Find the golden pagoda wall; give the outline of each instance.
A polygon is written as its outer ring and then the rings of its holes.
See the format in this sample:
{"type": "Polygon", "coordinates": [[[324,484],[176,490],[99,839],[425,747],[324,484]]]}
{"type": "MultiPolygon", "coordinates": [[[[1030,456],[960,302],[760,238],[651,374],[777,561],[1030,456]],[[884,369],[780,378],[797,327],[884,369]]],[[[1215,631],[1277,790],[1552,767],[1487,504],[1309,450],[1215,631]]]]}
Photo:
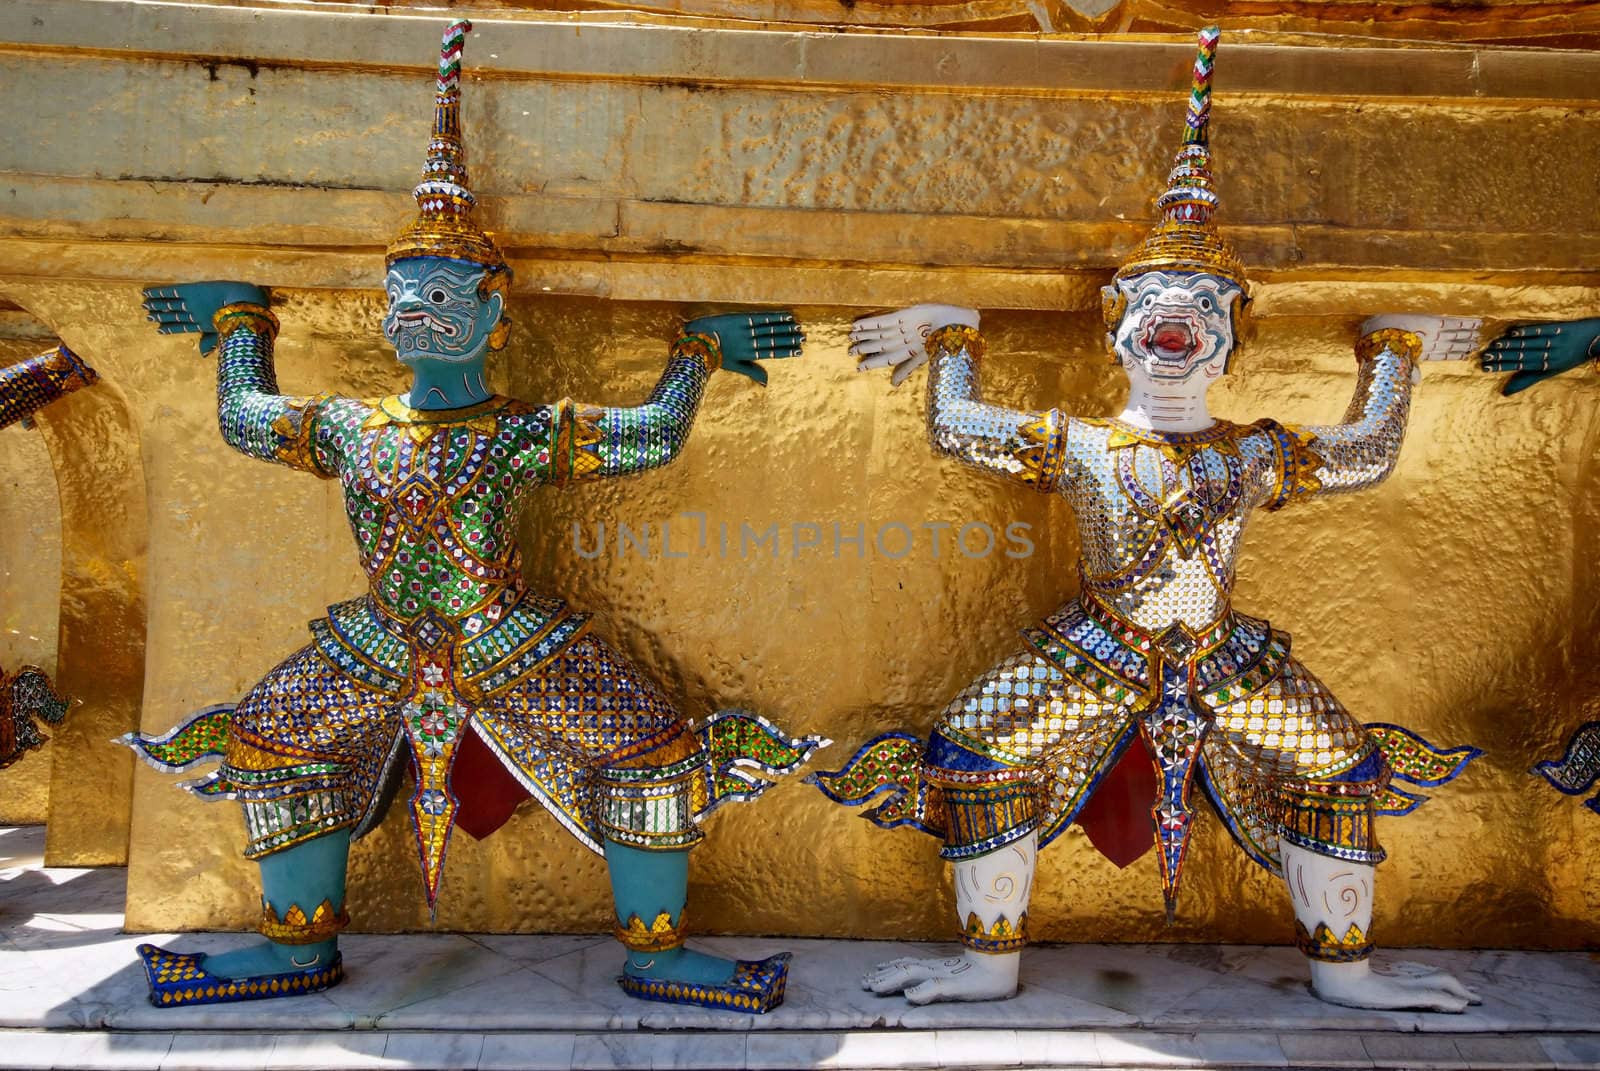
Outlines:
{"type": "MultiPolygon", "coordinates": [[[[844,353],[847,322],[862,311],[938,297],[984,308],[996,400],[1103,414],[1119,404],[1120,377],[1101,357],[1096,289],[1142,229],[1178,123],[1191,45],[1164,40],[847,34],[563,17],[494,9],[468,45],[465,116],[475,185],[517,268],[513,345],[493,364],[500,388],[533,400],[637,401],[651,386],[679,318],[734,301],[794,304],[811,336],[804,359],[773,367],[771,389],[717,376],[684,459],[649,478],[533,496],[523,526],[530,581],[572,600],[694,714],[737,703],[839,742],[819,760],[837,766],[865,737],[892,727],[924,732],[948,697],[1072,591],[1075,538],[1065,508],[937,462],[925,446],[919,390],[856,374],[844,353]],[[776,559],[581,557],[570,529],[666,522],[688,509],[729,525],[822,524],[824,548],[776,559]],[[874,555],[869,535],[885,523],[1031,523],[1032,559],[874,555]],[[833,524],[869,532],[867,557],[831,554],[833,524]]],[[[128,5],[90,21],[73,2],[18,0],[0,10],[0,84],[28,85],[42,111],[28,137],[0,141],[0,290],[91,359],[126,412],[94,433],[120,450],[82,463],[109,487],[136,487],[146,531],[100,561],[127,561],[119,635],[138,633],[140,675],[122,674],[117,698],[151,732],[241,692],[306,639],[305,621],[362,586],[335,487],[231,454],[216,436],[212,368],[186,339],[156,337],[138,306],[138,286],[181,278],[246,277],[277,289],[283,389],[381,395],[403,384],[379,337],[381,247],[403,219],[426,133],[429,61],[439,19],[207,5],[128,5]]],[[[1476,743],[1489,754],[1406,822],[1386,821],[1378,938],[1388,944],[1573,947],[1600,937],[1600,821],[1525,772],[1596,711],[1600,509],[1596,380],[1572,375],[1510,402],[1487,376],[1456,366],[1429,369],[1398,474],[1376,492],[1259,519],[1238,586],[1239,605],[1294,633],[1296,653],[1363,719],[1402,721],[1440,743],[1476,743]]],[[[1224,215],[1258,280],[1259,332],[1213,400],[1225,418],[1336,419],[1354,384],[1348,346],[1363,315],[1388,310],[1564,317],[1600,310],[1591,160],[1600,157],[1600,55],[1474,48],[1319,47],[1259,35],[1221,51],[1216,116],[1224,215]]],[[[952,909],[931,838],[881,831],[796,782],[715,818],[694,866],[696,927],[733,932],[942,938],[952,909]]],[[[1283,895],[1209,821],[1197,838],[1178,927],[1164,927],[1152,860],[1118,872],[1071,833],[1044,857],[1034,914],[1044,939],[1287,940],[1283,895]]],[[[142,768],[131,780],[130,928],[242,927],[258,909],[236,808],[198,803],[142,768]]],[[[528,806],[488,842],[456,837],[436,925],[469,930],[598,930],[607,924],[604,872],[541,812],[528,806]]],[[[400,809],[355,851],[351,897],[362,929],[426,928],[414,851],[400,809]]],[[[61,788],[51,805],[77,814],[121,790],[61,788]]],[[[104,734],[81,743],[80,762],[124,762],[104,734]]],[[[70,521],[63,543],[103,535],[103,521],[70,521]]],[[[693,521],[675,520],[674,548],[693,543],[693,521]]]]}
{"type": "MultiPolygon", "coordinates": [[[[0,432],[0,557],[0,669],[13,673],[21,665],[33,663],[52,675],[55,671],[61,571],[61,520],[54,472],[46,442],[38,429],[17,425],[0,432]]],[[[48,743],[0,773],[0,825],[43,823],[48,815],[52,744],[48,743]]],[[[0,367],[31,356],[48,348],[48,338],[10,337],[0,329],[0,367]]]]}

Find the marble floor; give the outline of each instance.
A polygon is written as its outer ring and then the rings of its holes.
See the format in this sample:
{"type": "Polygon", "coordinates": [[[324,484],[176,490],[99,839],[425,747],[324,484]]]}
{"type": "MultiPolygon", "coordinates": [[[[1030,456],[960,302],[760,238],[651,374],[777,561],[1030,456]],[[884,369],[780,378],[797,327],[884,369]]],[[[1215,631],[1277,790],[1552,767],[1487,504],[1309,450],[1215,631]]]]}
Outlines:
{"type": "MultiPolygon", "coordinates": [[[[348,935],[341,940],[349,980],[329,992],[277,1001],[177,1009],[153,1009],[132,947],[171,936],[122,933],[123,870],[43,869],[41,830],[0,828],[0,1068],[557,1068],[1145,1068],[1600,1068],[1600,955],[1509,952],[1415,951],[1405,957],[1452,969],[1481,992],[1484,1002],[1463,1015],[1370,1012],[1328,1006],[1307,993],[1302,960],[1291,948],[1242,946],[1082,945],[1033,948],[1024,959],[1022,991],[1010,1002],[918,1008],[862,991],[856,981],[867,966],[888,958],[950,949],[889,942],[707,938],[694,943],[708,950],[756,956],[787,947],[795,953],[786,1003],[762,1017],[632,1001],[615,986],[617,947],[603,936],[348,935]]],[[[219,950],[237,945],[239,934],[187,934],[172,940],[181,950],[219,950]]]]}

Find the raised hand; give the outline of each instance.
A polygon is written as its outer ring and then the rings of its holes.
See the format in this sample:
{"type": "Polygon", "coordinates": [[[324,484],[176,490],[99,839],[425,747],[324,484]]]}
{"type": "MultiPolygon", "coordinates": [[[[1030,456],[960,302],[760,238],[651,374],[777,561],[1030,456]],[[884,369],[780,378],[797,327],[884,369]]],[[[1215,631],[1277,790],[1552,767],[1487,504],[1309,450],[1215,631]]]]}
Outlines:
{"type": "Polygon", "coordinates": [[[696,318],[685,325],[685,332],[712,336],[717,339],[722,358],[722,368],[748,377],[764,387],[767,383],[768,373],[756,361],[800,356],[805,337],[792,313],[787,311],[766,311],[753,313],[725,314],[696,318]]]}
{"type": "Polygon", "coordinates": [[[1387,314],[1371,318],[1364,323],[1361,330],[1363,335],[1386,329],[1395,329],[1415,334],[1422,340],[1423,350],[1420,356],[1421,361],[1463,360],[1471,356],[1479,346],[1480,319],[1419,315],[1387,314]]]}
{"type": "Polygon", "coordinates": [[[144,289],[143,295],[147,318],[158,325],[161,334],[200,333],[200,353],[209,354],[216,344],[217,337],[212,323],[216,312],[227,305],[244,302],[266,306],[270,300],[266,290],[253,284],[230,281],[208,281],[144,289]]]}
{"type": "Polygon", "coordinates": [[[1481,369],[1489,373],[1512,372],[1502,390],[1503,395],[1509,396],[1520,392],[1543,380],[1577,367],[1588,360],[1600,360],[1600,318],[1572,321],[1535,323],[1513,327],[1491,342],[1482,356],[1481,369]]]}
{"type": "Polygon", "coordinates": [[[956,306],[930,303],[917,305],[887,314],[860,318],[852,325],[849,353],[858,359],[858,372],[889,366],[894,369],[891,379],[891,387],[897,387],[928,359],[925,340],[934,329],[955,324],[978,328],[980,320],[977,310],[956,306]]]}

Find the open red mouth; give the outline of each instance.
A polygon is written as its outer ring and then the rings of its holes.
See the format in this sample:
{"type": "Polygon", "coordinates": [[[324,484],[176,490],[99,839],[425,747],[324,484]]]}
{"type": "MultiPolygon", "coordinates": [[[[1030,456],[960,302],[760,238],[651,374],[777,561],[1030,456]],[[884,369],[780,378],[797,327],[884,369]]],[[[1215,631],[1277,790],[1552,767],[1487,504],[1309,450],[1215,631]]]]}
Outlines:
{"type": "Polygon", "coordinates": [[[1143,341],[1145,349],[1163,363],[1184,364],[1199,350],[1198,337],[1193,325],[1183,318],[1153,318],[1145,329],[1143,341]]]}

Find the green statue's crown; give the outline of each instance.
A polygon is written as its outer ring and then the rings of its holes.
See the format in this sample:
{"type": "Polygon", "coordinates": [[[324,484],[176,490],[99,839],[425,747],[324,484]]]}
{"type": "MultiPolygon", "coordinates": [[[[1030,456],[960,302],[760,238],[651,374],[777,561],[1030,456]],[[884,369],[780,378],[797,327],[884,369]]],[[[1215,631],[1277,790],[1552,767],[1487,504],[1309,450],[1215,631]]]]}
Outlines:
{"type": "Polygon", "coordinates": [[[460,122],[461,62],[466,35],[471,29],[471,22],[462,19],[449,25],[444,32],[438,72],[433,128],[422,180],[413,192],[420,212],[388,247],[386,260],[391,264],[406,257],[439,256],[463,260],[498,269],[506,268],[504,257],[491,238],[471,217],[476,201],[468,185],[465,148],[460,122]]]}

